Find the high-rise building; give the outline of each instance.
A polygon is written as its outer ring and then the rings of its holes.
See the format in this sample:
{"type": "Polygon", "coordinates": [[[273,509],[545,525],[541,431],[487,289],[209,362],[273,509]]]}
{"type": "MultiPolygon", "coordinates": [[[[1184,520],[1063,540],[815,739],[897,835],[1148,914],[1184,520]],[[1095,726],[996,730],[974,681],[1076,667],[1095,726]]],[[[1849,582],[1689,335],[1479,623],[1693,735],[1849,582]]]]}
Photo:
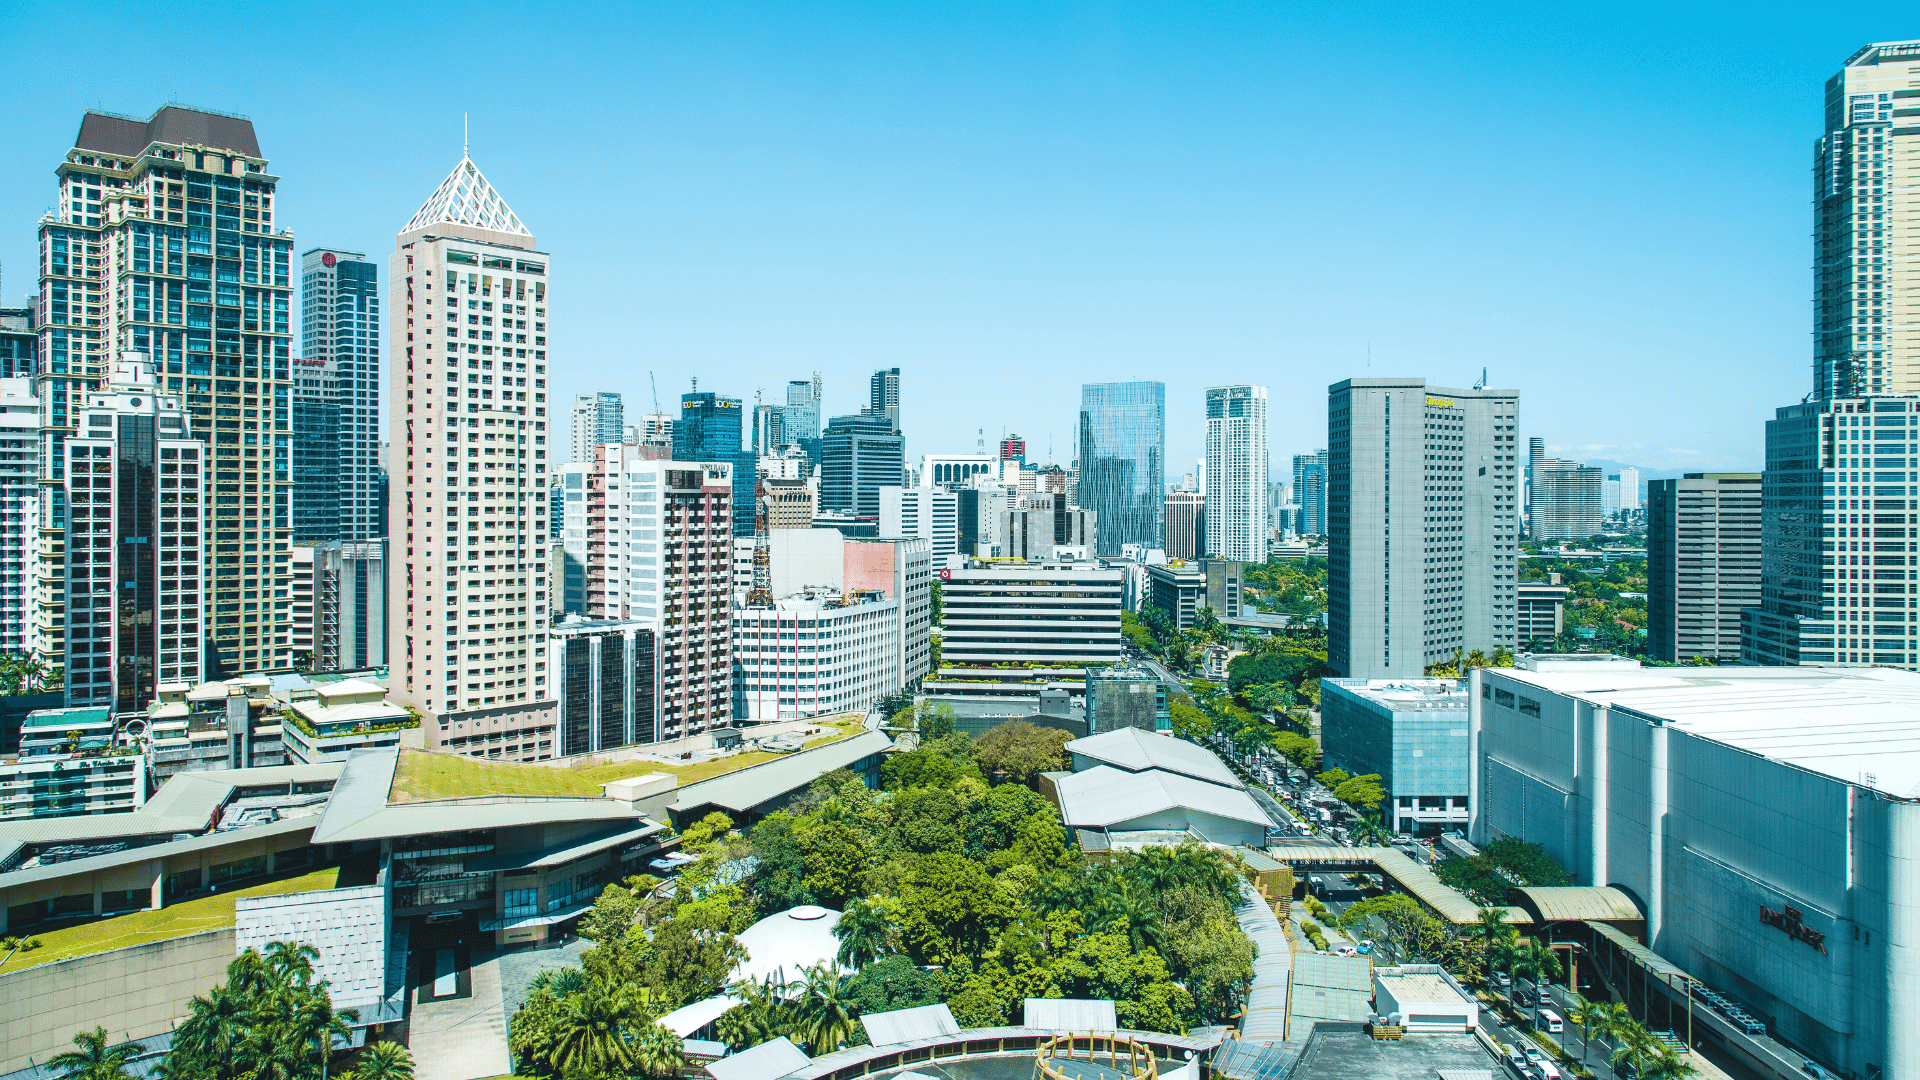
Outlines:
{"type": "MultiPolygon", "coordinates": [[[[672,429],[673,459],[682,463],[728,463],[734,488],[731,507],[749,507],[754,506],[757,456],[751,446],[742,443],[744,418],[741,399],[721,396],[708,392],[682,394],[682,410],[672,429]]],[[[754,527],[751,513],[733,517],[734,535],[751,537],[754,527]]]]}
{"type": "Polygon", "coordinates": [[[888,417],[865,413],[831,418],[821,437],[820,510],[877,519],[880,509],[880,488],[905,483],[904,439],[888,417]]]}
{"type": "Polygon", "coordinates": [[[787,442],[784,433],[784,418],[782,409],[776,406],[756,405],[753,414],[752,448],[757,456],[770,455],[787,442]]]}
{"type": "Polygon", "coordinates": [[[1063,496],[1036,494],[1023,501],[1021,506],[1009,508],[1005,513],[999,557],[1043,562],[1058,557],[1088,558],[1097,546],[1097,518],[1093,511],[1070,507],[1063,496]],[[1060,548],[1078,549],[1071,552],[1059,552],[1060,548]]]}
{"type": "Polygon", "coordinates": [[[871,416],[883,416],[889,421],[893,434],[901,433],[900,418],[900,368],[877,369],[870,378],[870,402],[863,414],[871,416]]]}
{"type": "Polygon", "coordinates": [[[630,436],[623,441],[642,445],[653,445],[671,447],[673,434],[673,417],[665,413],[649,413],[641,417],[638,424],[628,426],[627,431],[630,436]]]}
{"type": "Polygon", "coordinates": [[[632,621],[575,619],[553,624],[548,645],[548,666],[560,684],[556,694],[559,720],[556,754],[564,756],[601,752],[628,745],[658,741],[662,703],[659,635],[654,623],[632,621]]]}
{"type": "Polygon", "coordinates": [[[548,255],[471,159],[464,157],[400,232],[389,265],[393,446],[389,591],[391,698],[420,712],[425,748],[531,762],[554,754],[556,714],[546,660],[550,515],[548,473],[553,446],[547,346],[553,265],[548,255]]]}
{"type": "Polygon", "coordinates": [[[34,545],[38,493],[36,455],[39,436],[39,412],[31,378],[24,376],[0,376],[0,653],[27,652],[32,628],[34,545]]]}
{"type": "Polygon", "coordinates": [[[1542,438],[1530,438],[1527,483],[1528,538],[1535,540],[1587,538],[1600,533],[1603,520],[1604,492],[1601,470],[1575,461],[1546,457],[1542,438]]]}
{"type": "Polygon", "coordinates": [[[1351,379],[1330,386],[1328,427],[1329,665],[1337,676],[1356,679],[1420,677],[1427,665],[1451,660],[1457,651],[1516,647],[1516,559],[1518,536],[1517,390],[1431,388],[1420,379],[1351,379]]]}
{"type": "Polygon", "coordinates": [[[748,603],[743,592],[734,595],[732,619],[739,641],[733,660],[735,708],[738,720],[760,722],[862,710],[907,683],[902,670],[902,597],[879,592],[839,593],[811,590],[772,600],[762,608],[748,603]]]}
{"type": "Polygon", "coordinates": [[[179,396],[164,394],[146,354],[129,351],[115,363],[105,386],[89,390],[70,403],[77,424],[65,441],[64,500],[68,508],[66,579],[65,685],[69,707],[104,707],[119,713],[141,712],[156,700],[159,683],[199,682],[203,676],[202,603],[204,535],[208,511],[203,442],[193,436],[179,396]]]}
{"type": "Polygon", "coordinates": [[[999,448],[999,459],[1004,460],[1010,460],[1024,463],[1026,456],[1026,442],[1017,434],[1011,434],[1001,440],[999,448]]]}
{"type": "Polygon", "coordinates": [[[1268,536],[1267,487],[1267,387],[1251,385],[1209,388],[1206,392],[1206,537],[1207,555],[1245,562],[1265,563],[1268,536]]]}
{"type": "Polygon", "coordinates": [[[818,439],[821,426],[821,382],[817,373],[813,380],[792,380],[787,384],[785,406],[783,410],[783,429],[789,442],[795,443],[818,439]]]}
{"type": "Polygon", "coordinates": [[[379,536],[379,475],[380,309],[376,264],[358,252],[315,248],[302,254],[301,347],[293,395],[296,436],[294,447],[293,533],[298,540],[363,540],[379,536]],[[309,392],[315,380],[326,384],[324,399],[309,392]],[[312,422],[314,412],[320,412],[323,423],[312,422]],[[320,460],[322,450],[332,461],[320,460]]]}
{"type": "Polygon", "coordinates": [[[1005,558],[1007,512],[1017,506],[1018,500],[1006,487],[995,484],[969,484],[956,491],[957,551],[966,557],[1005,558]]]}
{"type": "Polygon", "coordinates": [[[1327,536],[1327,470],[1328,452],[1323,449],[1311,454],[1294,456],[1294,499],[1301,509],[1300,531],[1306,535],[1327,536]]]}
{"type": "Polygon", "coordinates": [[[390,544],[388,537],[362,541],[332,541],[314,550],[314,635],[315,671],[357,670],[389,665],[390,591],[386,570],[390,544]]]}
{"type": "Polygon", "coordinates": [[[1120,661],[1123,642],[1120,630],[1124,571],[1089,562],[1063,566],[1004,565],[952,571],[944,575],[941,629],[943,661],[950,666],[973,666],[1047,664],[1111,664],[1120,661]]]}
{"type": "Polygon", "coordinates": [[[595,471],[593,463],[569,462],[555,466],[554,498],[557,505],[551,511],[555,520],[555,546],[561,550],[553,584],[556,602],[552,609],[571,614],[585,615],[587,611],[588,508],[588,476],[595,471]]]}
{"type": "Polygon", "coordinates": [[[1779,409],[1766,428],[1766,466],[1762,488],[1762,585],[1760,603],[1743,611],[1742,650],[1746,662],[1771,665],[1863,665],[1914,668],[1920,665],[1920,630],[1912,610],[1920,587],[1911,538],[1920,519],[1920,487],[1912,483],[1914,463],[1920,459],[1920,394],[1812,400],[1779,409]]]}
{"type": "Polygon", "coordinates": [[[0,378],[32,378],[36,373],[36,363],[38,339],[34,307],[12,308],[0,307],[0,378]]]}
{"type": "Polygon", "coordinates": [[[574,398],[571,415],[572,461],[588,462],[594,460],[594,447],[608,443],[620,443],[626,440],[622,396],[614,392],[599,392],[594,394],[578,395],[574,398]]]}
{"type": "Polygon", "coordinates": [[[1898,244],[1914,235],[1905,213],[1913,207],[1915,181],[1920,181],[1920,160],[1898,148],[1911,142],[1906,110],[1920,63],[1920,40],[1869,44],[1851,55],[1826,85],[1823,133],[1814,147],[1815,273],[1814,397],[1819,398],[1858,398],[1870,395],[1920,393],[1920,334],[1912,330],[1913,319],[1896,307],[1920,273],[1911,260],[1897,261],[1898,244]]]}
{"type": "Polygon", "coordinates": [[[1099,522],[1099,556],[1118,556],[1125,544],[1138,544],[1148,549],[1164,547],[1164,508],[1165,384],[1160,382],[1084,383],[1079,421],[1077,505],[1096,512],[1099,522]]]}
{"type": "Polygon", "coordinates": [[[121,353],[146,352],[160,391],[183,402],[192,436],[208,447],[214,495],[205,560],[209,675],[279,668],[289,662],[288,599],[275,595],[289,587],[292,489],[290,338],[292,234],[275,228],[275,187],[249,118],[167,105],[144,121],[98,112],[85,113],[74,145],[57,167],[57,204],[40,222],[41,277],[37,390],[42,422],[36,638],[45,661],[57,668],[66,654],[63,533],[67,525],[63,442],[74,433],[78,405],[107,378],[111,359],[121,353]]]}
{"type": "Polygon", "coordinates": [[[1762,473],[1690,473],[1679,479],[1656,480],[1650,484],[1646,539],[1648,572],[1648,650],[1654,658],[1676,663],[1699,655],[1725,665],[1740,663],[1742,610],[1761,601],[1761,565],[1762,473]]]}
{"type": "Polygon", "coordinates": [[[1197,559],[1206,553],[1206,497],[1194,491],[1176,490],[1165,495],[1165,552],[1169,559],[1197,559]]]}
{"type": "Polygon", "coordinates": [[[1632,468],[1623,468],[1619,476],[1621,484],[1620,495],[1620,510],[1625,511],[1637,511],[1642,509],[1641,492],[1642,488],[1639,470],[1632,468]]]}
{"type": "Polygon", "coordinates": [[[957,552],[958,500],[954,492],[945,488],[922,487],[910,488],[890,485],[880,488],[880,536],[887,538],[922,537],[929,541],[932,556],[941,560],[957,552]]]}
{"type": "Polygon", "coordinates": [[[918,471],[918,482],[922,487],[945,486],[958,486],[977,476],[999,477],[999,466],[997,460],[985,455],[923,455],[918,471]]]}

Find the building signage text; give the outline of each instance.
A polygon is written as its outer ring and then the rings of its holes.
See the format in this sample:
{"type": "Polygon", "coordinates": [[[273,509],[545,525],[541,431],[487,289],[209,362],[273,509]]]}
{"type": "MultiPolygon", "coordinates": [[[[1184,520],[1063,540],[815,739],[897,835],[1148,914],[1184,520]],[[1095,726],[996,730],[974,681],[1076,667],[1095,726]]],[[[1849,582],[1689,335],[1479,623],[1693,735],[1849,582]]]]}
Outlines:
{"type": "Polygon", "coordinates": [[[1777,911],[1761,905],[1759,909],[1759,921],[1782,930],[1790,937],[1804,942],[1826,955],[1824,942],[1825,934],[1805,926],[1802,921],[1803,912],[1790,905],[1784,905],[1784,911],[1777,911]]]}
{"type": "Polygon", "coordinates": [[[1426,406],[1433,408],[1450,408],[1454,407],[1454,401],[1449,398],[1428,395],[1425,399],[1426,406]]]}

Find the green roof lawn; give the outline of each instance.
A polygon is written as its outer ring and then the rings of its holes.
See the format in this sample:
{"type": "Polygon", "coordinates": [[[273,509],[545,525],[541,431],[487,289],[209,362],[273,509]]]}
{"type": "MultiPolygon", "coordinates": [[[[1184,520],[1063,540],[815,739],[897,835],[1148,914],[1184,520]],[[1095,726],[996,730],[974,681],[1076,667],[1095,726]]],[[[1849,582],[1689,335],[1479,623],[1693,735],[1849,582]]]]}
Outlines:
{"type": "Polygon", "coordinates": [[[331,889],[336,885],[341,867],[333,866],[301,875],[175,903],[170,906],[60,927],[54,930],[25,932],[42,943],[37,950],[16,952],[0,969],[0,975],[56,961],[234,926],[236,897],[277,895],[331,889]]]}
{"type": "MultiPolygon", "coordinates": [[[[606,764],[561,766],[487,761],[456,755],[402,748],[390,797],[396,803],[426,800],[497,795],[557,797],[600,797],[602,784],[654,772],[672,773],[682,786],[784,756],[772,751],[753,751],[680,766],[630,760],[606,764]]],[[[863,714],[845,714],[814,721],[828,732],[805,743],[809,747],[824,745],[861,733],[863,714]]]]}

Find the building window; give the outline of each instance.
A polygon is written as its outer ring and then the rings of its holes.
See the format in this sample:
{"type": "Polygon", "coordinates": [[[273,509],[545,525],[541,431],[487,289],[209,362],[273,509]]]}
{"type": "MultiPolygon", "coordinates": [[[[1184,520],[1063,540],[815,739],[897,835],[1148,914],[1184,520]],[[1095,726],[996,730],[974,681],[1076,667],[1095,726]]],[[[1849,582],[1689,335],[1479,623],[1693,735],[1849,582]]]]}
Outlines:
{"type": "Polygon", "coordinates": [[[1537,700],[1522,697],[1519,700],[1519,711],[1523,714],[1538,717],[1542,714],[1540,704],[1537,700]]]}
{"type": "Polygon", "coordinates": [[[515,889],[506,891],[504,897],[505,907],[504,916],[509,919],[531,917],[538,915],[538,889],[515,889]]]}

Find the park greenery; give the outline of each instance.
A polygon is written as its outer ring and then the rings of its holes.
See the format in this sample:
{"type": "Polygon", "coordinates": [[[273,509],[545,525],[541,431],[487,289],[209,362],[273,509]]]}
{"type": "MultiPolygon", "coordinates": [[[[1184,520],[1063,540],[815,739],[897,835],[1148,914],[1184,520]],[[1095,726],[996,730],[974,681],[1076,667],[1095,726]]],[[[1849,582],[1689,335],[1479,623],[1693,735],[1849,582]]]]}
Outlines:
{"type": "Polygon", "coordinates": [[[1644,555],[1608,563],[1551,557],[1551,552],[1543,556],[1522,561],[1521,579],[1545,583],[1554,575],[1571,590],[1563,610],[1563,630],[1557,639],[1522,642],[1523,647],[1536,652],[1609,652],[1636,657],[1647,653],[1647,562],[1644,555]]]}
{"type": "Polygon", "coordinates": [[[1484,906],[1505,905],[1514,889],[1531,886],[1556,887],[1570,884],[1570,876],[1538,844],[1503,837],[1482,846],[1474,856],[1449,858],[1437,863],[1433,871],[1442,882],[1484,906]]]}
{"type": "Polygon", "coordinates": [[[1327,610],[1327,561],[1321,558],[1310,557],[1299,560],[1272,559],[1263,564],[1251,564],[1243,567],[1243,581],[1248,593],[1254,597],[1257,609],[1262,612],[1324,618],[1327,610]]]}
{"type": "Polygon", "coordinates": [[[725,992],[742,1000],[716,1024],[722,1038],[737,1050],[783,1035],[816,1056],[865,1040],[857,1019],[867,1013],[944,1002],[966,1028],[1019,1022],[1025,997],[1111,998],[1125,1027],[1174,1032],[1232,1017],[1241,1006],[1252,977],[1253,948],[1232,917],[1246,871],[1234,857],[1197,844],[1091,859],[1080,851],[1049,802],[1024,781],[1059,764],[1060,733],[1029,724],[1003,725],[974,740],[936,710],[916,710],[918,747],[888,758],[879,791],[845,770],[822,778],[781,810],[743,829],[717,812],[686,827],[681,849],[698,856],[671,884],[639,876],[607,888],[580,922],[580,935],[594,942],[577,967],[543,975],[509,1025],[518,1076],[579,1080],[605,1076],[663,1076],[679,1062],[679,1043],[656,1022],[672,1009],[725,992]],[[840,910],[838,963],[807,970],[786,986],[734,982],[733,973],[747,954],[737,937],[757,920],[801,904],[840,910]]]}

